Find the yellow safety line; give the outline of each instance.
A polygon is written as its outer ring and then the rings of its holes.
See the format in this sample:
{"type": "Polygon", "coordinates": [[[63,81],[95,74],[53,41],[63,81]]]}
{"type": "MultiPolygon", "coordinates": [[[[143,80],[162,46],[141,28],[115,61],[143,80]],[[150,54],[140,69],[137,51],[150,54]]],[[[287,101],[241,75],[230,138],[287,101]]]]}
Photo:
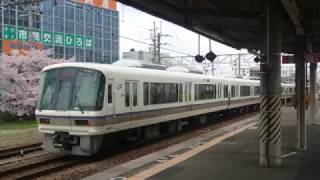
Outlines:
{"type": "Polygon", "coordinates": [[[166,162],[156,165],[153,166],[128,178],[128,180],[141,180],[146,179],[164,170],[184,161],[207,149],[215,145],[216,145],[224,140],[237,134],[243,131],[252,126],[257,124],[256,121],[255,123],[251,123],[246,125],[244,125],[237,129],[222,135],[212,140],[207,143],[196,148],[186,152],[166,162]]]}

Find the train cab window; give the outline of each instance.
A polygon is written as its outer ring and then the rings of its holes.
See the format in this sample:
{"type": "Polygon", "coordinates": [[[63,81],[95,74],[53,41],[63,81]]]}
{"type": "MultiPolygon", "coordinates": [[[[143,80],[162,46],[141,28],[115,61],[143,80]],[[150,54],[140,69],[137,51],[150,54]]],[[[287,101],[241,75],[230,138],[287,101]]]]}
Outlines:
{"type": "Polygon", "coordinates": [[[236,97],[236,88],[233,84],[231,87],[231,95],[232,99],[234,97],[236,97]]]}
{"type": "Polygon", "coordinates": [[[143,87],[144,91],[144,105],[149,105],[149,83],[147,82],[144,83],[144,89],[143,87]]]}
{"type": "Polygon", "coordinates": [[[112,84],[108,84],[108,104],[112,104],[112,84]]]}
{"type": "Polygon", "coordinates": [[[133,85],[133,106],[137,106],[138,102],[137,94],[138,92],[137,82],[133,82],[132,87],[133,85]]]}
{"type": "Polygon", "coordinates": [[[223,88],[223,96],[224,98],[228,98],[228,85],[224,85],[223,88]]]}
{"type": "Polygon", "coordinates": [[[129,82],[125,82],[125,106],[128,107],[130,106],[130,83],[129,82]]]}

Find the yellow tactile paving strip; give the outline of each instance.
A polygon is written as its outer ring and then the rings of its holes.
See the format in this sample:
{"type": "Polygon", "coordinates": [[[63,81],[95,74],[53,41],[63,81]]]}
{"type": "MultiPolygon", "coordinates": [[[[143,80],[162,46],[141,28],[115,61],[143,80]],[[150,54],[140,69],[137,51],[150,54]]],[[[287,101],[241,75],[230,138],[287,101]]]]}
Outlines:
{"type": "Polygon", "coordinates": [[[252,126],[256,125],[258,123],[251,123],[242,126],[232,131],[222,135],[212,140],[207,143],[196,148],[186,152],[168,161],[151,167],[128,178],[128,180],[141,180],[146,179],[160,172],[186,160],[209,148],[215,145],[216,145],[224,140],[237,134],[243,131],[252,126]]]}

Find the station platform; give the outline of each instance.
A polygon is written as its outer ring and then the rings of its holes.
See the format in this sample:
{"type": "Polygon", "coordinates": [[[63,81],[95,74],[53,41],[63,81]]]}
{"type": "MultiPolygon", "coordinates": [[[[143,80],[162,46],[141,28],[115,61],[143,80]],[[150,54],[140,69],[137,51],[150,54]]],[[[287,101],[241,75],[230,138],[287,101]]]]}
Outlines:
{"type": "MultiPolygon", "coordinates": [[[[192,157],[173,166],[165,168],[160,172],[149,177],[140,178],[137,174],[128,179],[132,179],[167,180],[191,180],[195,179],[208,180],[216,179],[221,180],[246,180],[250,179],[269,180],[283,180],[318,179],[320,176],[320,125],[311,125],[307,117],[307,136],[308,148],[306,152],[296,152],[295,148],[296,134],[296,111],[291,107],[282,107],[282,166],[277,168],[263,168],[259,166],[259,153],[258,126],[257,124],[236,135],[226,139],[216,145],[209,148],[192,157]]],[[[305,116],[308,117],[308,111],[305,116]]],[[[316,119],[319,120],[319,115],[316,119]]]]}
{"type": "MultiPolygon", "coordinates": [[[[306,112],[307,130],[307,152],[297,152],[295,147],[296,135],[296,110],[292,107],[283,106],[282,109],[282,166],[277,168],[264,168],[259,165],[258,115],[213,131],[200,136],[139,158],[85,178],[82,180],[98,180],[102,179],[117,180],[123,179],[134,180],[146,179],[153,180],[192,180],[196,179],[207,180],[217,179],[218,180],[246,180],[250,179],[267,180],[282,180],[319,179],[318,174],[320,167],[320,125],[311,125],[308,116],[308,112],[306,112]]],[[[320,121],[319,112],[315,119],[320,121]]]]}

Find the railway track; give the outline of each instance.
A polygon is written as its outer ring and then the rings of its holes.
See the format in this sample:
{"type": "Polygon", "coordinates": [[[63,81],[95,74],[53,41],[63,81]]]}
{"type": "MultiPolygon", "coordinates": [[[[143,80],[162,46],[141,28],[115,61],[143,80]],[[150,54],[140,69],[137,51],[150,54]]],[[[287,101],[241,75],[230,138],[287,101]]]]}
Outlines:
{"type": "Polygon", "coordinates": [[[37,143],[33,144],[22,146],[12,148],[1,150],[0,151],[0,160],[11,158],[15,156],[20,156],[18,155],[25,156],[23,155],[28,154],[37,151],[41,151],[42,149],[42,143],[37,143]]]}
{"type": "Polygon", "coordinates": [[[70,156],[64,155],[59,155],[47,153],[46,153],[35,156],[17,160],[13,162],[0,165],[0,179],[30,179],[44,175],[49,173],[58,171],[72,166],[79,163],[81,159],[70,156]]]}
{"type": "MultiPolygon", "coordinates": [[[[103,165],[104,168],[100,166],[99,170],[92,170],[98,172],[104,169],[112,167],[121,162],[125,162],[136,158],[140,156],[145,155],[162,148],[166,147],[168,145],[161,145],[157,148],[158,141],[164,138],[161,138],[152,142],[143,143],[139,145],[126,146],[119,149],[118,153],[106,155],[101,154],[97,156],[88,158],[82,157],[78,157],[61,154],[55,154],[43,152],[34,154],[30,156],[21,157],[16,159],[11,160],[5,163],[1,163],[1,158],[0,161],[0,179],[33,179],[38,177],[42,177],[62,172],[67,169],[69,170],[76,169],[80,169],[88,164],[96,164],[102,161],[106,161],[106,165],[103,165]],[[141,151],[147,151],[142,153],[139,155],[141,151]],[[109,165],[108,161],[114,165],[109,165]],[[117,162],[113,164],[112,161],[117,162]],[[146,150],[146,147],[150,146],[146,150]]],[[[191,132],[188,130],[177,136],[187,136],[178,141],[189,139],[188,133],[193,133],[197,134],[199,130],[207,128],[205,126],[201,126],[196,128],[192,128],[191,132]]],[[[24,147],[19,147],[11,149],[19,154],[21,149],[27,150],[27,148],[33,149],[32,147],[36,148],[36,145],[32,146],[24,147]]],[[[77,175],[66,175],[61,179],[68,179],[73,177],[77,177],[77,175]]],[[[8,153],[8,150],[2,150],[0,153],[0,157],[5,157],[4,154],[8,153]]],[[[82,172],[87,175],[94,173],[89,171],[84,170],[84,172],[80,170],[82,172]]],[[[175,134],[168,140],[172,139],[177,138],[175,134]]],[[[210,125],[213,126],[221,124],[219,123],[214,123],[210,125]]],[[[12,157],[18,154],[13,155],[7,155],[12,157]]],[[[37,145],[41,147],[41,143],[37,145]]],[[[60,179],[60,177],[56,179],[60,179]]]]}

